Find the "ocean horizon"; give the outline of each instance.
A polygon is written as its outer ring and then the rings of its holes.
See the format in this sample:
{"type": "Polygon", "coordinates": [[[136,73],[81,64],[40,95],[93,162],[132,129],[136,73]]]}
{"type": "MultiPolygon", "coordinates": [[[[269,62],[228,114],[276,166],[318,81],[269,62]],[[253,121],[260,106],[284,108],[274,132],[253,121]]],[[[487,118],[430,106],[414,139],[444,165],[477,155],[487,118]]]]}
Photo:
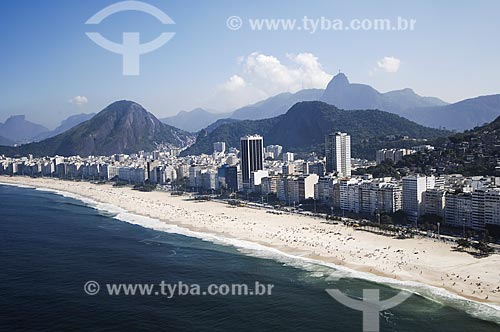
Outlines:
{"type": "Polygon", "coordinates": [[[362,313],[344,306],[325,293],[327,289],[337,289],[359,300],[364,289],[380,289],[381,297],[387,298],[397,294],[402,287],[414,294],[403,303],[380,313],[380,331],[455,331],[459,330],[498,331],[499,311],[491,306],[454,297],[446,291],[411,283],[390,284],[389,280],[290,254],[254,243],[192,231],[154,219],[135,215],[117,207],[63,192],[0,184],[0,217],[2,258],[1,319],[0,327],[5,330],[46,331],[65,330],[76,327],[80,330],[96,331],[127,330],[174,330],[178,331],[253,330],[362,331],[362,313]],[[273,284],[273,294],[261,296],[217,295],[213,296],[183,295],[176,296],[106,295],[104,284],[156,284],[161,283],[200,285],[203,289],[212,284],[273,284]],[[94,295],[86,294],[84,287],[91,280],[101,285],[101,291],[94,295]]]}

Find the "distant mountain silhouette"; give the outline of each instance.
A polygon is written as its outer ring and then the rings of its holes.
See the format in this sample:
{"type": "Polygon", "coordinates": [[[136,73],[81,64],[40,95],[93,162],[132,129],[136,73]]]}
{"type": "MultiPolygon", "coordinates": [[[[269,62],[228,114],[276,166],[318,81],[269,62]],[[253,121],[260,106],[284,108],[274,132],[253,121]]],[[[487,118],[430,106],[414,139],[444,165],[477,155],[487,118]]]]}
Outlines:
{"type": "Polygon", "coordinates": [[[273,144],[281,144],[286,151],[322,151],[325,135],[337,131],[348,132],[352,137],[352,153],[354,157],[374,159],[376,150],[394,144],[416,144],[412,141],[396,142],[387,136],[401,137],[406,136],[418,139],[433,138],[443,136],[448,136],[449,132],[422,126],[392,113],[376,110],[354,110],[348,111],[339,109],[334,106],[318,101],[296,103],[286,114],[274,118],[258,120],[244,120],[236,122],[222,124],[212,131],[203,130],[199,133],[195,144],[183,151],[183,155],[206,153],[212,152],[214,142],[221,141],[230,146],[239,147],[239,137],[250,134],[259,134],[264,136],[264,145],[273,144]]]}
{"type": "Polygon", "coordinates": [[[0,145],[9,146],[14,145],[14,142],[4,137],[0,136],[0,145]]]}
{"type": "Polygon", "coordinates": [[[26,155],[30,153],[36,156],[44,156],[61,155],[65,156],[74,155],[86,156],[93,155],[109,155],[117,153],[135,153],[141,150],[152,151],[157,143],[170,144],[178,147],[188,145],[193,138],[189,133],[162,123],[152,114],[148,112],[140,105],[134,102],[122,100],[111,104],[89,120],[82,123],[57,136],[35,143],[26,144],[15,148],[0,147],[0,152],[9,155],[26,155]]]}
{"type": "Polygon", "coordinates": [[[500,116],[500,94],[495,94],[468,99],[455,103],[440,107],[431,107],[411,109],[403,113],[403,116],[421,124],[434,127],[441,127],[461,131],[474,128],[490,122],[500,116]]]}
{"type": "Polygon", "coordinates": [[[438,128],[443,128],[461,131],[475,127],[491,121],[500,115],[500,95],[483,96],[464,100],[453,104],[448,104],[438,98],[418,96],[412,89],[395,90],[385,93],[381,93],[368,85],[350,83],[348,79],[343,73],[339,73],[331,80],[320,100],[344,109],[377,109],[397,114],[423,125],[438,128]]]}
{"type": "Polygon", "coordinates": [[[13,115],[6,120],[4,124],[0,123],[0,135],[9,140],[16,143],[22,143],[31,142],[33,138],[45,132],[49,132],[49,129],[41,125],[31,122],[26,119],[25,115],[13,115]]]}
{"type": "Polygon", "coordinates": [[[364,84],[350,83],[346,75],[342,73],[338,73],[328,84],[320,100],[343,109],[377,109],[401,115],[408,109],[420,107],[441,106],[448,104],[438,98],[430,97],[423,97],[418,95],[412,90],[408,88],[406,89],[392,91],[385,93],[381,93],[372,87],[364,84]]]}
{"type": "Polygon", "coordinates": [[[285,92],[256,103],[238,109],[233,112],[230,118],[241,120],[257,120],[275,117],[286,113],[288,109],[298,102],[305,101],[314,101],[319,99],[323,93],[323,89],[306,89],[293,93],[285,92]]]}
{"type": "Polygon", "coordinates": [[[292,106],[297,102],[304,101],[318,100],[324,91],[320,89],[306,89],[293,93],[285,92],[250,105],[237,109],[233,112],[221,113],[212,112],[201,108],[198,108],[188,112],[182,111],[173,116],[160,119],[162,122],[190,132],[196,132],[222,119],[247,120],[254,120],[270,118],[283,114],[292,106]]]}
{"type": "Polygon", "coordinates": [[[40,141],[60,134],[72,128],[77,125],[90,119],[96,114],[94,113],[83,113],[70,116],[61,122],[61,123],[58,127],[51,131],[43,133],[33,138],[33,141],[40,141]]]}
{"type": "Polygon", "coordinates": [[[204,130],[208,132],[210,132],[218,128],[219,126],[230,123],[234,123],[243,120],[239,120],[230,118],[223,118],[225,119],[220,119],[206,127],[204,130]]]}
{"type": "Polygon", "coordinates": [[[228,118],[240,120],[256,120],[270,118],[283,114],[293,105],[298,102],[319,100],[345,110],[376,109],[386,111],[411,119],[418,123],[437,128],[442,127],[461,130],[471,128],[477,125],[478,118],[471,114],[480,113],[479,119],[484,122],[490,121],[495,117],[500,114],[497,110],[497,105],[482,105],[478,103],[473,105],[470,114],[465,110],[458,115],[447,112],[447,108],[440,109],[450,105],[439,98],[420,96],[409,88],[382,93],[370,86],[365,84],[351,83],[345,74],[339,73],[333,77],[325,89],[306,89],[293,93],[285,92],[250,105],[238,109],[230,113],[212,113],[206,110],[198,109],[188,112],[181,112],[173,117],[162,119],[167,123],[192,132],[205,128],[210,124],[224,118],[228,118]],[[436,109],[442,115],[436,123],[431,115],[436,109]],[[469,116],[477,121],[470,121],[469,116]]]}
{"type": "Polygon", "coordinates": [[[207,110],[201,108],[197,108],[190,111],[181,111],[173,116],[163,118],[159,119],[164,123],[189,132],[196,132],[204,128],[210,124],[220,119],[228,117],[232,114],[230,113],[218,113],[207,110]]]}

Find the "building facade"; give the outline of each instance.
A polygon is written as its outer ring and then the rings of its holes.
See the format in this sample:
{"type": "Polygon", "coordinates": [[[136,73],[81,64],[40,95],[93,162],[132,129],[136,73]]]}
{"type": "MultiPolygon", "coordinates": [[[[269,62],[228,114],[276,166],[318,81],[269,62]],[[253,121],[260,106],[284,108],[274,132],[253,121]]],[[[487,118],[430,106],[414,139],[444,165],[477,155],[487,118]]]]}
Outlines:
{"type": "Polygon", "coordinates": [[[263,170],[264,160],[264,155],[263,140],[262,136],[256,135],[251,135],[240,138],[241,152],[241,158],[240,162],[242,174],[242,179],[244,184],[250,184],[251,175],[253,171],[263,170]]]}
{"type": "Polygon", "coordinates": [[[337,172],[339,176],[344,177],[351,177],[351,142],[350,135],[345,133],[337,132],[326,136],[325,139],[326,170],[328,172],[337,172]]]}

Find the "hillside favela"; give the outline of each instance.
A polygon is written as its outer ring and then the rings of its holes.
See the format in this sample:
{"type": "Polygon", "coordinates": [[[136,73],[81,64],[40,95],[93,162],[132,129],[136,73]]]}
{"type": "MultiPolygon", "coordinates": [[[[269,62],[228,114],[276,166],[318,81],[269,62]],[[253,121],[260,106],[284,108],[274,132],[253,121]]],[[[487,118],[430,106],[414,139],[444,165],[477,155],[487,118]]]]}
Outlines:
{"type": "Polygon", "coordinates": [[[461,3],[449,1],[372,2],[312,1],[281,2],[203,1],[28,0],[1,4],[0,16],[3,71],[0,90],[0,328],[4,331],[428,331],[499,331],[500,325],[500,45],[493,40],[500,31],[499,3],[492,1],[461,3]]]}

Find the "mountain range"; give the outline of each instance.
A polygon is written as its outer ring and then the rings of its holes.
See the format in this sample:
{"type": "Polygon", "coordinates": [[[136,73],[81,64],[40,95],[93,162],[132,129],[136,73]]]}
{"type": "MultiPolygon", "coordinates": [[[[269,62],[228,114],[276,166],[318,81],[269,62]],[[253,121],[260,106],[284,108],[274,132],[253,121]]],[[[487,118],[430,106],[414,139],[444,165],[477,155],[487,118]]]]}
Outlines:
{"type": "Polygon", "coordinates": [[[251,105],[246,106],[229,113],[215,113],[205,110],[201,113],[199,109],[188,112],[181,112],[175,116],[163,119],[167,123],[189,131],[194,132],[206,127],[215,121],[225,118],[241,120],[256,120],[274,117],[283,114],[294,104],[301,101],[322,101],[342,109],[350,110],[363,109],[377,109],[393,113],[407,118],[420,124],[436,128],[447,128],[451,130],[463,131],[491,121],[500,115],[500,94],[467,99],[453,104],[449,104],[439,98],[419,96],[410,88],[382,93],[370,86],[365,84],[351,83],[345,74],[339,73],[333,77],[325,89],[311,89],[301,90],[295,93],[282,93],[251,105]]]}
{"type": "Polygon", "coordinates": [[[56,136],[72,128],[77,125],[90,119],[96,114],[94,113],[82,113],[70,116],[61,122],[61,124],[53,130],[51,131],[44,132],[32,138],[33,141],[40,141],[52,137],[56,136]]]}
{"type": "Polygon", "coordinates": [[[194,144],[181,153],[184,155],[206,153],[212,153],[213,143],[219,141],[225,142],[229,146],[239,147],[240,137],[249,134],[259,134],[263,136],[266,145],[273,144],[282,145],[285,151],[303,152],[314,151],[322,153],[325,135],[338,131],[348,132],[352,139],[352,157],[374,159],[375,151],[383,147],[402,146],[409,146],[421,144],[414,140],[409,140],[402,137],[407,136],[413,139],[423,140],[449,135],[450,132],[422,126],[392,113],[376,110],[343,110],[320,101],[298,102],[284,114],[270,119],[252,120],[245,120],[222,124],[210,132],[206,130],[200,131],[194,144]]]}
{"type": "Polygon", "coordinates": [[[447,103],[437,98],[431,97],[423,97],[418,95],[412,90],[408,88],[404,89],[381,93],[369,85],[354,83],[350,83],[346,75],[340,72],[330,81],[319,100],[343,109],[377,109],[401,115],[408,109],[413,109],[423,107],[436,107],[447,105],[447,103]]]}
{"type": "MultiPolygon", "coordinates": [[[[250,129],[254,128],[256,133],[264,133],[278,143],[293,149],[311,147],[314,142],[301,147],[291,142],[291,138],[275,137],[273,132],[266,132],[266,128],[271,127],[278,117],[285,114],[293,105],[307,101],[321,101],[347,111],[352,110],[366,110],[363,116],[372,120],[372,114],[379,114],[392,113],[410,120],[405,125],[421,124],[430,127],[463,131],[487,123],[500,116],[500,95],[482,96],[465,100],[452,104],[448,104],[437,98],[420,96],[410,89],[397,90],[384,93],[380,93],[369,85],[350,83],[346,75],[340,73],[333,77],[325,89],[311,89],[301,90],[295,93],[282,93],[254,104],[243,107],[229,113],[216,113],[202,109],[197,109],[190,112],[182,112],[175,116],[161,119],[171,125],[162,126],[157,123],[162,123],[136,103],[124,101],[114,103],[97,115],[91,114],[77,114],[66,119],[55,129],[51,131],[41,125],[28,121],[24,115],[11,116],[4,124],[0,123],[0,145],[13,145],[41,141],[39,145],[33,144],[24,144],[21,148],[8,150],[10,154],[25,151],[35,154],[49,154],[53,152],[64,154],[78,153],[82,155],[105,152],[130,152],[137,148],[138,150],[151,148],[153,143],[160,141],[179,146],[186,146],[193,138],[193,132],[199,132],[196,144],[186,151],[210,153],[212,138],[218,135],[237,145],[240,136],[253,133],[250,129]],[[111,110],[120,109],[130,117],[122,123],[117,122],[109,123],[119,118],[119,114],[112,114],[111,110]],[[140,123],[141,118],[149,118],[150,124],[140,123]],[[111,121],[99,114],[103,113],[111,115],[111,121]],[[111,137],[105,138],[103,133],[107,133],[111,137]],[[100,137],[93,141],[88,137],[100,137]],[[42,149],[38,153],[34,147],[42,149]],[[374,110],[385,111],[380,113],[374,110]]],[[[344,126],[342,130],[352,133],[357,127],[362,133],[367,131],[357,125],[364,121],[360,117],[358,122],[353,122],[353,129],[344,126]]],[[[401,132],[387,131],[384,133],[403,134],[404,129],[395,118],[388,119],[400,128],[401,132]]],[[[302,132],[298,126],[310,120],[296,117],[296,133],[302,132]]],[[[353,113],[347,113],[347,118],[351,117],[353,113]]],[[[310,135],[317,134],[311,129],[310,135]]]]}
{"type": "MultiPolygon", "coordinates": [[[[333,77],[325,89],[306,89],[293,93],[285,92],[250,105],[225,113],[199,108],[189,111],[181,111],[176,115],[160,119],[162,122],[185,131],[194,133],[206,128],[209,132],[223,123],[232,122],[240,120],[256,120],[270,118],[283,114],[297,102],[319,100],[345,110],[366,109],[377,109],[397,114],[420,124],[435,128],[445,128],[457,131],[467,130],[491,121],[500,115],[500,94],[477,97],[450,104],[434,97],[422,97],[409,88],[382,93],[368,85],[355,83],[351,83],[345,74],[339,73],[333,77]]],[[[77,114],[62,121],[59,127],[51,131],[44,127],[29,121],[22,115],[10,117],[4,124],[0,124],[0,136],[4,138],[0,143],[4,145],[11,145],[38,141],[55,136],[91,118],[95,114],[77,114]]]]}
{"type": "Polygon", "coordinates": [[[448,128],[460,131],[466,130],[489,123],[500,115],[500,94],[495,95],[479,96],[479,97],[468,99],[449,105],[438,107],[427,107],[415,109],[409,109],[401,114],[403,116],[418,123],[429,126],[436,127],[448,128]]]}
{"type": "Polygon", "coordinates": [[[254,120],[270,118],[283,114],[296,103],[302,101],[309,101],[318,100],[323,93],[323,89],[306,89],[293,93],[285,92],[250,105],[242,107],[231,112],[223,113],[219,113],[198,108],[188,112],[184,110],[173,116],[160,119],[162,122],[190,132],[196,132],[207,127],[217,121],[222,119],[245,120],[249,119],[254,120]]]}
{"type": "Polygon", "coordinates": [[[4,137],[0,136],[0,145],[9,146],[14,145],[14,142],[4,137]]]}
{"type": "Polygon", "coordinates": [[[15,115],[9,117],[4,123],[0,123],[0,135],[6,139],[12,143],[23,143],[30,142],[36,136],[49,131],[46,127],[26,120],[25,115],[15,115]]]}
{"type": "Polygon", "coordinates": [[[319,99],[323,93],[323,89],[305,89],[294,93],[285,92],[256,103],[238,109],[233,112],[230,117],[231,119],[246,120],[257,120],[275,117],[286,113],[295,103],[303,101],[314,101],[319,99]]]}
{"type": "Polygon", "coordinates": [[[460,131],[470,129],[491,122],[500,115],[500,94],[479,97],[463,100],[449,105],[436,97],[424,97],[417,95],[412,89],[406,89],[380,93],[369,85],[350,83],[346,76],[340,73],[331,80],[320,100],[344,109],[378,109],[397,114],[423,125],[438,128],[445,128],[460,131]]]}
{"type": "Polygon", "coordinates": [[[50,130],[45,127],[27,120],[26,119],[25,115],[15,115],[8,118],[4,124],[0,123],[0,145],[6,145],[11,146],[17,144],[27,143],[39,141],[52,137],[64,132],[81,123],[93,117],[95,113],[86,114],[85,112],[80,114],[73,115],[62,121],[58,127],[53,130],[50,130]]]}
{"type": "Polygon", "coordinates": [[[210,124],[220,119],[229,117],[232,113],[218,113],[201,108],[197,108],[190,111],[181,111],[175,115],[169,117],[161,118],[160,121],[164,123],[189,132],[196,132],[204,128],[210,124]]]}
{"type": "Polygon", "coordinates": [[[0,154],[11,155],[23,155],[32,154],[36,156],[47,156],[60,155],[64,156],[77,155],[83,156],[96,155],[109,155],[117,153],[136,153],[141,150],[153,150],[156,144],[168,144],[178,146],[185,146],[191,143],[193,138],[189,133],[162,123],[152,114],[148,112],[140,105],[134,102],[122,100],[113,103],[90,119],[54,137],[46,139],[40,142],[25,144],[18,147],[0,147],[0,154]]]}

